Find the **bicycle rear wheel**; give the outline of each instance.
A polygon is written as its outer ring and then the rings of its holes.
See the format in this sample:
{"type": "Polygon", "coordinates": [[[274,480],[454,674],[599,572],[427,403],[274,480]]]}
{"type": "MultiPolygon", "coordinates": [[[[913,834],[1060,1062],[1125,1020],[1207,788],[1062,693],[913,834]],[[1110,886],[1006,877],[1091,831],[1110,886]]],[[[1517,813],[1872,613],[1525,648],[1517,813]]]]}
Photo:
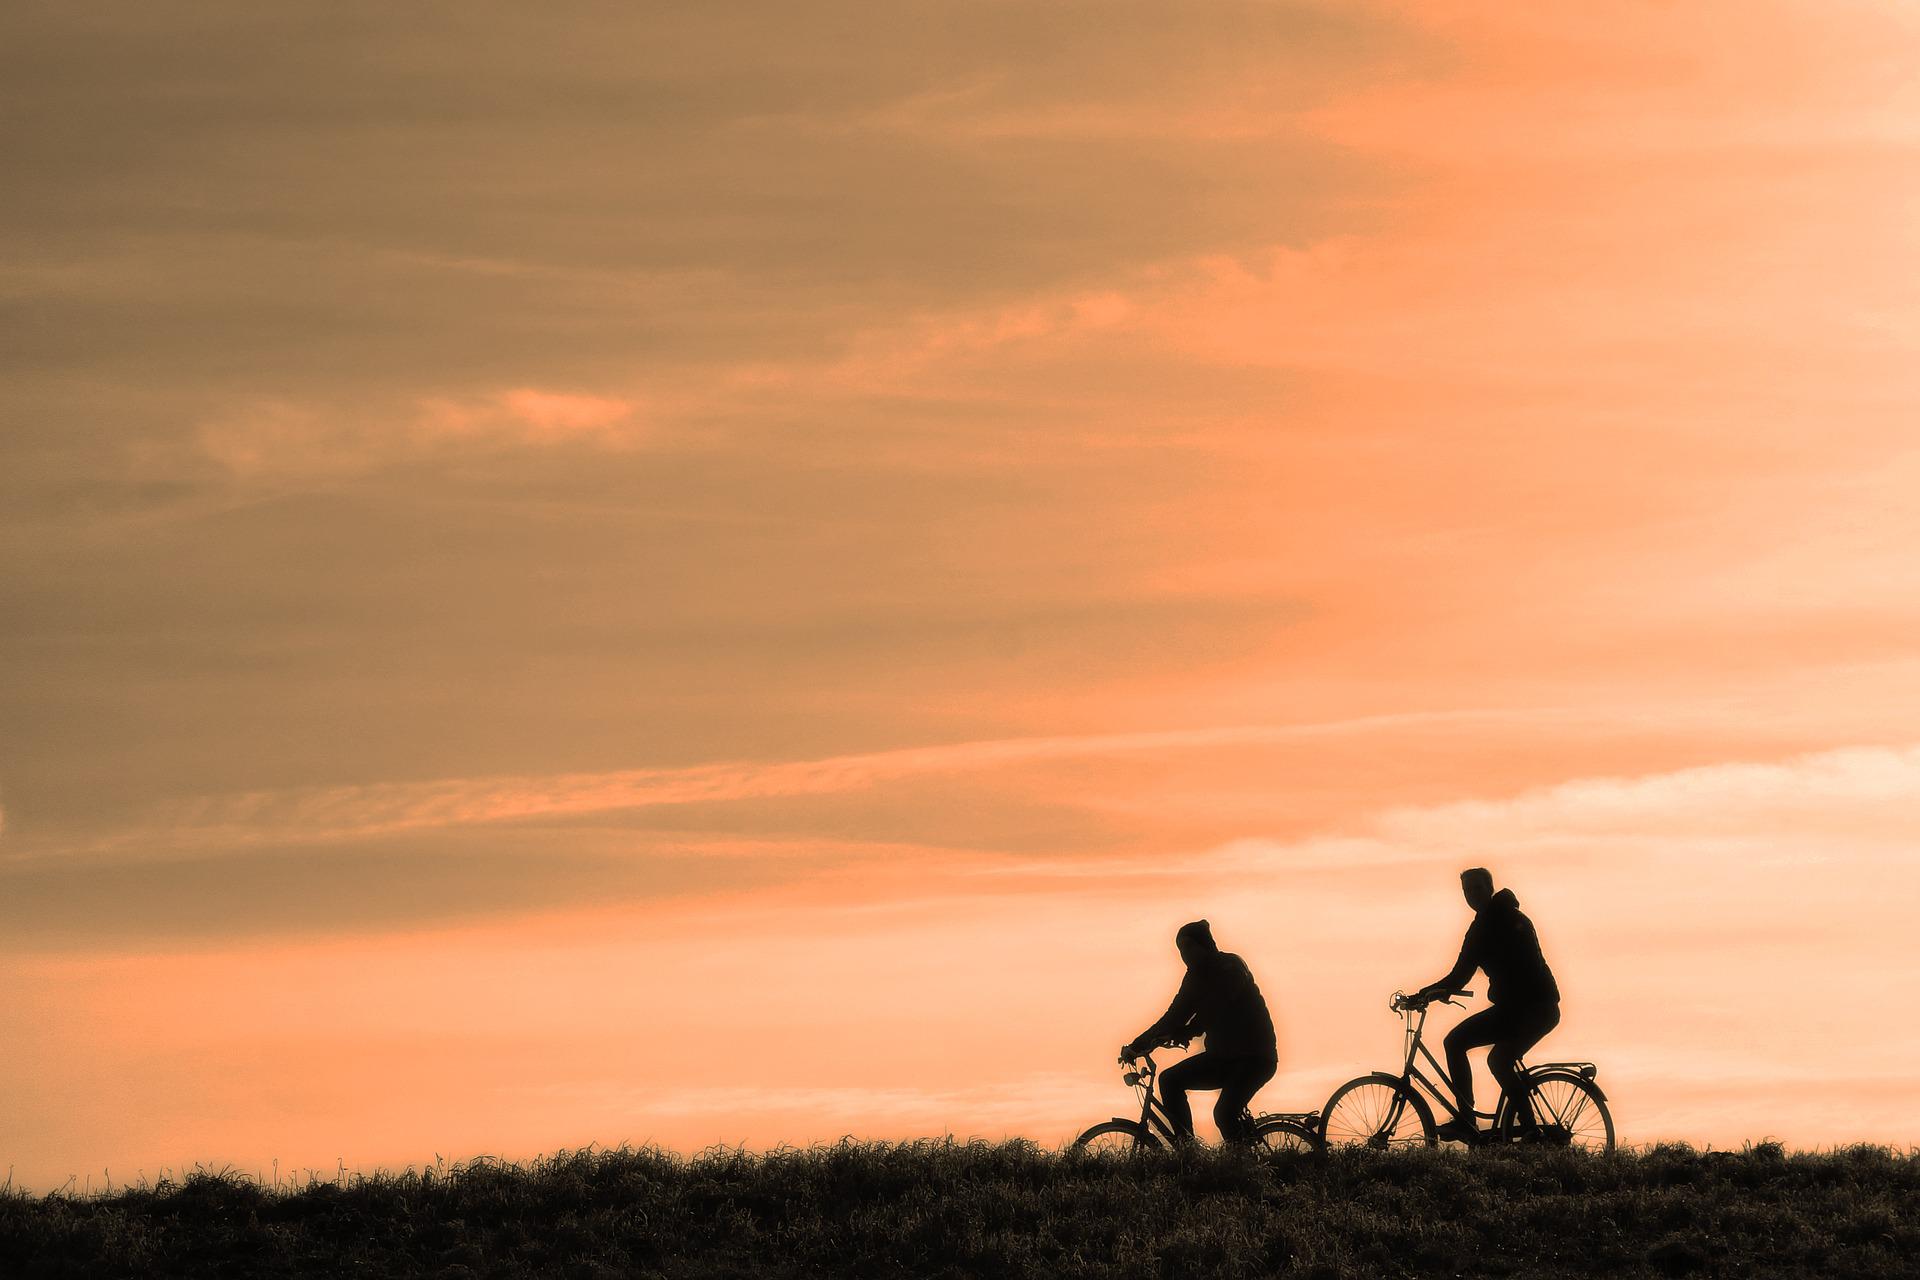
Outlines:
{"type": "Polygon", "coordinates": [[[1077,1137],[1072,1145],[1072,1149],[1100,1153],[1130,1153],[1136,1151],[1160,1149],[1161,1143],[1154,1135],[1136,1122],[1115,1119],[1092,1126],[1077,1137]]]}
{"type": "Polygon", "coordinates": [[[1337,1089],[1322,1111],[1321,1138],[1328,1147],[1358,1147],[1387,1150],[1437,1145],[1436,1132],[1431,1110],[1423,1097],[1395,1078],[1377,1075],[1357,1078],[1337,1089]]]}
{"type": "Polygon", "coordinates": [[[1290,1120],[1277,1119],[1257,1122],[1253,1132],[1253,1146],[1256,1151],[1269,1153],[1285,1151],[1311,1152],[1319,1150],[1321,1145],[1318,1136],[1304,1124],[1290,1120]]]}
{"type": "Polygon", "coordinates": [[[1598,1087],[1583,1076],[1569,1072],[1556,1071],[1527,1076],[1530,1087],[1534,1126],[1521,1123],[1519,1106],[1504,1098],[1497,1129],[1501,1141],[1568,1147],[1604,1155],[1615,1150],[1615,1131],[1610,1112],[1598,1087]]]}

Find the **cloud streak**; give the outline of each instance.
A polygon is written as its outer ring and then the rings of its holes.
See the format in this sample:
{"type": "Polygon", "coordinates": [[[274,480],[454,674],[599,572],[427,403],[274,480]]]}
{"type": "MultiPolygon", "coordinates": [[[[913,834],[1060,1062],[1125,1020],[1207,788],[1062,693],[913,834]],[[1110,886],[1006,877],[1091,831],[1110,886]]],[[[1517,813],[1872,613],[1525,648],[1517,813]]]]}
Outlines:
{"type": "Polygon", "coordinates": [[[466,400],[430,398],[405,411],[374,406],[332,407],[270,399],[242,407],[199,425],[196,438],[202,453],[238,480],[334,480],[451,452],[582,443],[610,449],[628,449],[639,441],[638,405],[631,399],[521,386],[466,400]]]}
{"type": "MultiPolygon", "coordinates": [[[[1217,749],[1392,732],[1418,726],[1459,726],[1541,718],[1552,712],[1479,709],[1368,716],[1325,722],[985,740],[772,763],[732,762],[671,769],[639,769],[547,776],[492,777],[254,793],[195,800],[168,806],[132,830],[97,838],[79,847],[94,853],[210,853],[272,845],[345,843],[422,830],[563,819],[655,807],[839,794],[919,777],[979,772],[1068,759],[1217,749]]],[[[54,854],[16,851],[14,861],[54,854]]],[[[65,845],[57,856],[69,856],[77,847],[65,845]]]]}

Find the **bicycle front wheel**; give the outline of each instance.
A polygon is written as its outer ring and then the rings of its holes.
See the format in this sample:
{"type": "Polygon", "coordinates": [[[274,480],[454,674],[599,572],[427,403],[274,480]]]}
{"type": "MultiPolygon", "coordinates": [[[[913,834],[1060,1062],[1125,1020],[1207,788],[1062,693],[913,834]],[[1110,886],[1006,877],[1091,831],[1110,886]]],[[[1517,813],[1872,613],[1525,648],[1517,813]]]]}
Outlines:
{"type": "Polygon", "coordinates": [[[1286,1151],[1310,1152],[1320,1150],[1319,1138],[1311,1129],[1296,1121],[1276,1119],[1257,1122],[1253,1132],[1253,1146],[1256,1151],[1267,1153],[1286,1151]]]}
{"type": "Polygon", "coordinates": [[[1604,1155],[1615,1150],[1615,1130],[1611,1115],[1596,1084],[1578,1074],[1557,1071],[1528,1077],[1534,1124],[1523,1123],[1520,1107],[1504,1099],[1497,1128],[1501,1141],[1568,1147],[1604,1155]]]}
{"type": "Polygon", "coordinates": [[[1161,1145],[1157,1138],[1138,1123],[1115,1119],[1091,1127],[1078,1136],[1072,1145],[1072,1149],[1100,1153],[1129,1153],[1138,1151],[1159,1149],[1161,1145]]]}
{"type": "Polygon", "coordinates": [[[1327,1146],[1392,1150],[1437,1145],[1436,1130],[1430,1107],[1418,1093],[1392,1077],[1368,1076],[1352,1080],[1334,1092],[1322,1113],[1321,1136],[1327,1146]]]}

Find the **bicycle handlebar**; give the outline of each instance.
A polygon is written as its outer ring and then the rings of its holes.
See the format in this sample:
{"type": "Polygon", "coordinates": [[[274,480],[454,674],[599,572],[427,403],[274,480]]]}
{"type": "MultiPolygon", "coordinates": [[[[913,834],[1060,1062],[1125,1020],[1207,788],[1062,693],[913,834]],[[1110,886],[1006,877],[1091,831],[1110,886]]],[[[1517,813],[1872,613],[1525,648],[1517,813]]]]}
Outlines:
{"type": "Polygon", "coordinates": [[[1121,1056],[1120,1063],[1124,1068],[1123,1079],[1128,1086],[1144,1086],[1150,1088],[1157,1077],[1158,1067],[1152,1056],[1152,1049],[1136,1057],[1121,1056]]]}
{"type": "Polygon", "coordinates": [[[1139,1054],[1129,1054],[1123,1053],[1118,1060],[1121,1064],[1129,1064],[1135,1062],[1144,1062],[1152,1066],[1152,1055],[1155,1050],[1160,1049],[1185,1048],[1191,1044],[1191,1039],[1164,1041],[1139,1054]]]}
{"type": "Polygon", "coordinates": [[[1422,1009],[1434,1000],[1452,1005],[1457,997],[1472,997],[1475,993],[1469,989],[1442,989],[1423,999],[1418,994],[1410,995],[1397,990],[1390,999],[1389,1006],[1395,1013],[1422,1009]]]}

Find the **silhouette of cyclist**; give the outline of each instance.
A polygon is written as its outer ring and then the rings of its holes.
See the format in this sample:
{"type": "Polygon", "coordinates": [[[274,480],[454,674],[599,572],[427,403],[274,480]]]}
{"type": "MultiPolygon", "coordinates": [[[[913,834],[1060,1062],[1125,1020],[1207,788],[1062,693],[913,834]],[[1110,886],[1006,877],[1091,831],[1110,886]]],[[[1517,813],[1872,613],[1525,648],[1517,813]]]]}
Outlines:
{"type": "Polygon", "coordinates": [[[1186,1093],[1197,1090],[1220,1090],[1213,1116],[1225,1140],[1247,1142],[1252,1136],[1241,1131],[1241,1117],[1254,1095],[1277,1071],[1277,1050],[1274,1026],[1265,1002],[1248,966],[1238,955],[1220,952],[1205,919],[1182,925],[1174,939],[1188,970],[1167,1012],[1120,1051],[1122,1062],[1135,1059],[1166,1041],[1205,1036],[1204,1050],[1164,1070],[1159,1077],[1163,1106],[1179,1139],[1193,1139],[1193,1119],[1186,1093]]]}
{"type": "Polygon", "coordinates": [[[1487,973],[1490,1007],[1461,1021],[1444,1040],[1448,1072],[1454,1087],[1459,1115],[1438,1127],[1439,1138],[1471,1142],[1478,1137],[1473,1081],[1467,1051],[1490,1045],[1487,1061],[1491,1075],[1519,1102],[1521,1124],[1532,1124],[1531,1106],[1518,1086],[1516,1062],[1557,1025],[1561,1018],[1559,988],[1544,958],[1531,920],[1519,910],[1518,899],[1511,890],[1495,891],[1490,871],[1473,867],[1460,874],[1464,898],[1477,914],[1468,929],[1456,964],[1446,976],[1418,991],[1413,998],[1422,1004],[1461,988],[1477,968],[1487,973]]]}

